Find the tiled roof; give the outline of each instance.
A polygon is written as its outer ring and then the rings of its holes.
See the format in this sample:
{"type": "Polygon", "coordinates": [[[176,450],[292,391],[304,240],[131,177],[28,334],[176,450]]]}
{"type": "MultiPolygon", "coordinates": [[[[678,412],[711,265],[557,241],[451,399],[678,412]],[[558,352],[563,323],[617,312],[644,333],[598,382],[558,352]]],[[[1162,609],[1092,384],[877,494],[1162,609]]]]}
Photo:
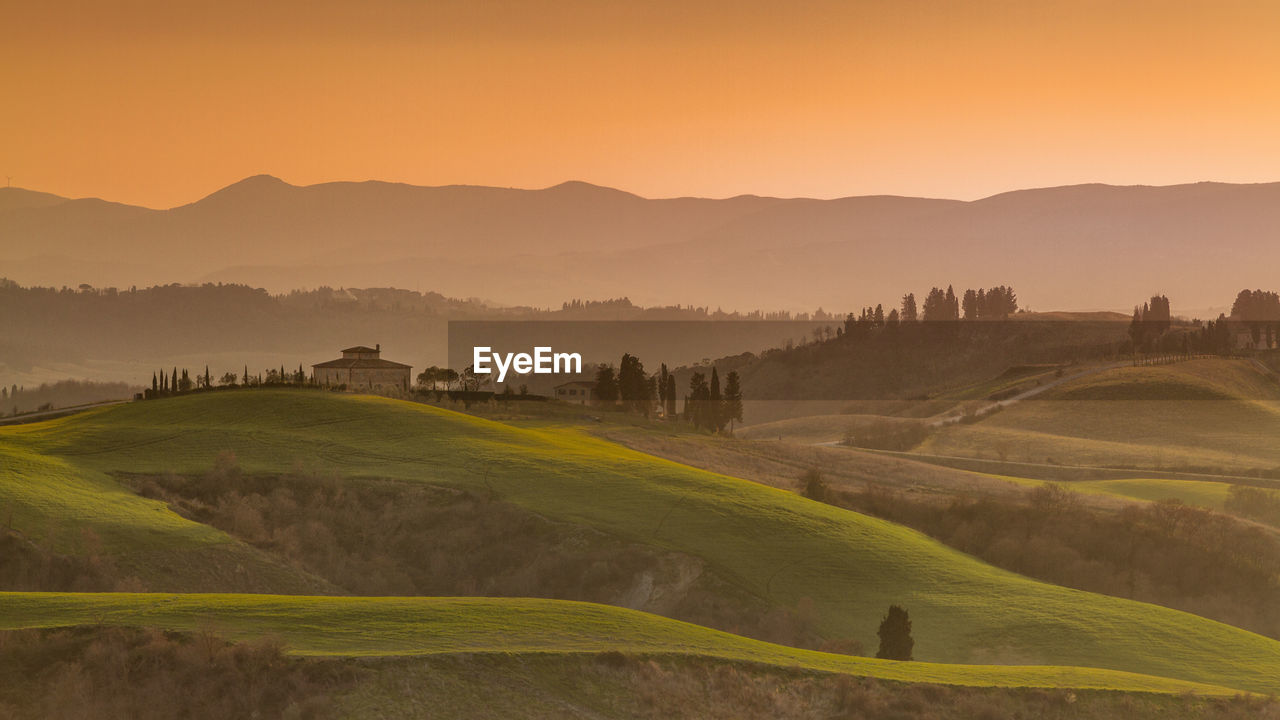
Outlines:
{"type": "Polygon", "coordinates": [[[342,358],[313,365],[312,368],[336,368],[359,369],[408,369],[412,366],[382,359],[370,359],[342,358]]]}
{"type": "Polygon", "coordinates": [[[364,346],[355,346],[353,347],[341,350],[342,353],[372,353],[379,352],[379,349],[371,348],[364,346]]]}

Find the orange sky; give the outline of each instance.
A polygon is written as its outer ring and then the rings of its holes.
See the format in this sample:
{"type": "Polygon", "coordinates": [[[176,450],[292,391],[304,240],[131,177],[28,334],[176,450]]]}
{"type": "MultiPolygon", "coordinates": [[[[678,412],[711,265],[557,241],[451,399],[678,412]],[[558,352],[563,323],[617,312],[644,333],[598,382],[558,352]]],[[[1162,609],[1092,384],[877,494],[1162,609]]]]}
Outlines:
{"type": "Polygon", "coordinates": [[[675,2],[301,1],[0,2],[0,173],[20,187],[162,207],[186,203],[248,175],[268,172],[296,184],[371,178],[431,185],[455,182],[538,188],[577,178],[651,196],[760,194],[826,197],[878,193],[974,198],[1013,188],[1087,182],[1166,184],[1206,179],[1243,182],[1280,179],[1280,2],[1015,1],[675,2]]]}

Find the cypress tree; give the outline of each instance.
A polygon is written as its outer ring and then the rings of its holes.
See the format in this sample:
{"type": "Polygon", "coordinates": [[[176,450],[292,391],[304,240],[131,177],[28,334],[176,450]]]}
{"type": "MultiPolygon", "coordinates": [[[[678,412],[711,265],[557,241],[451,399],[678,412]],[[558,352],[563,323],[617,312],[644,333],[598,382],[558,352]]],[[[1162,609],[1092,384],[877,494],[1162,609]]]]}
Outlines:
{"type": "Polygon", "coordinates": [[[710,386],[708,402],[708,419],[710,428],[718,432],[724,427],[725,422],[724,418],[725,416],[721,401],[720,384],[717,369],[713,366],[710,382],[710,386]]]}
{"type": "Polygon", "coordinates": [[[876,658],[909,661],[913,659],[912,654],[914,645],[914,641],[911,635],[911,623],[908,612],[902,607],[895,605],[891,605],[881,623],[877,632],[880,642],[876,658]]]}
{"type": "Polygon", "coordinates": [[[732,433],[732,421],[742,422],[743,417],[743,408],[739,374],[735,371],[730,371],[727,376],[724,397],[724,419],[730,423],[730,428],[732,433]]]}
{"type": "Polygon", "coordinates": [[[700,372],[694,372],[690,379],[690,394],[686,397],[685,408],[685,414],[689,422],[696,427],[711,429],[708,409],[710,394],[706,376],[700,372]]]}
{"type": "Polygon", "coordinates": [[[667,406],[668,373],[668,369],[665,363],[661,363],[660,368],[657,385],[657,390],[660,407],[665,411],[667,406]]]}
{"type": "Polygon", "coordinates": [[[917,305],[915,297],[913,293],[907,293],[902,299],[901,307],[902,311],[900,317],[902,322],[916,322],[918,318],[917,315],[917,305]]]}
{"type": "Polygon", "coordinates": [[[674,375],[668,374],[667,379],[666,408],[666,414],[670,417],[676,417],[676,406],[677,398],[676,385],[674,375]]]}

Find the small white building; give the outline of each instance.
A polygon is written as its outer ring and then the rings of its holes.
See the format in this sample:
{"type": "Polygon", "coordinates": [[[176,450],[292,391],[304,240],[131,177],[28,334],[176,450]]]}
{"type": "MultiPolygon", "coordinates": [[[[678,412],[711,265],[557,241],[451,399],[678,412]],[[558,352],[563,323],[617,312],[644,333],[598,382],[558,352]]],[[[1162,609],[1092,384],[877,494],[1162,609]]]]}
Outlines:
{"type": "Polygon", "coordinates": [[[558,385],[553,388],[555,399],[571,403],[587,405],[595,403],[595,383],[588,381],[572,381],[558,385]]]}

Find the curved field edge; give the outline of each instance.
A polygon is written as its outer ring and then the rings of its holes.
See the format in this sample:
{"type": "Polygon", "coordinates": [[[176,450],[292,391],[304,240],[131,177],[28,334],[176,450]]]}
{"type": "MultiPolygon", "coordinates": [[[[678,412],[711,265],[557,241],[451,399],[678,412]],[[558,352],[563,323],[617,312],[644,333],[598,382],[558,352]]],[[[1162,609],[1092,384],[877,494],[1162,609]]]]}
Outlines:
{"type": "Polygon", "coordinates": [[[124,405],[48,423],[0,429],[0,447],[64,462],[68,472],[109,479],[112,472],[205,472],[223,451],[234,451],[246,472],[281,473],[299,466],[326,474],[417,480],[490,493],[556,520],[583,524],[630,540],[702,557],[719,576],[779,607],[811,607],[817,627],[830,637],[855,638],[874,648],[874,630],[889,603],[905,605],[912,613],[918,658],[940,662],[1102,667],[1266,693],[1280,688],[1280,643],[1227,625],[1161,607],[1049,585],[994,568],[909,529],[761,485],[663,460],[564,427],[526,429],[417,404],[378,398],[297,391],[219,393],[124,405]]]}
{"type": "Polygon", "coordinates": [[[1033,400],[1016,404],[974,423],[946,426],[919,446],[918,451],[935,454],[1071,465],[1101,465],[1230,473],[1272,471],[1280,461],[1273,438],[1280,432],[1280,384],[1246,360],[1216,358],[1191,360],[1167,366],[1115,368],[1069,380],[1033,400]]]}
{"type": "Polygon", "coordinates": [[[1236,695],[1236,689],[1113,670],[1054,666],[964,665],[891,661],[803,650],[759,641],[632,610],[589,603],[539,599],[347,597],[204,594],[70,593],[0,593],[0,630],[85,626],[149,627],[179,631],[214,630],[233,639],[273,635],[283,639],[291,653],[306,656],[380,657],[446,654],[534,654],[565,655],[614,651],[640,655],[695,656],[897,681],[985,687],[1063,688],[1136,692],[1236,695]]]}

